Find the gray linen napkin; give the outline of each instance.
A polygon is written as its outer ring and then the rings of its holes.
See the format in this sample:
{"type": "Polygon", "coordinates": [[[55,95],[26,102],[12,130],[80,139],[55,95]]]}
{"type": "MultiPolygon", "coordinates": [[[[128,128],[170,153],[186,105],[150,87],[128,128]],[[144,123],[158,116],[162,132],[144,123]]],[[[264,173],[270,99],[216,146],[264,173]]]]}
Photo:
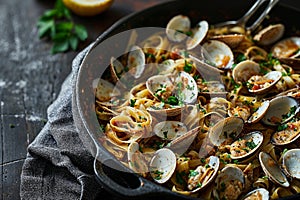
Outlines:
{"type": "Polygon", "coordinates": [[[93,45],[91,45],[77,55],[72,64],[72,73],[67,77],[62,86],[60,94],[54,103],[50,105],[47,111],[48,117],[48,121],[42,130],[28,148],[28,153],[23,166],[21,177],[20,193],[21,199],[94,199],[98,198],[105,199],[113,199],[112,195],[107,193],[97,182],[92,169],[93,163],[93,157],[84,146],[79,137],[73,120],[72,111],[72,93],[80,64],[88,50],[93,45]]]}

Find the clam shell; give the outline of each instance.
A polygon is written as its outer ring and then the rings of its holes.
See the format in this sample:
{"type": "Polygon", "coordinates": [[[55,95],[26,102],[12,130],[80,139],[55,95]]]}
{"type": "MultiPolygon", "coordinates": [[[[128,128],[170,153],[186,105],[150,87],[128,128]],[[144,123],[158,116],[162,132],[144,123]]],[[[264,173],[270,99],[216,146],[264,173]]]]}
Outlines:
{"type": "Polygon", "coordinates": [[[143,51],[140,47],[136,46],[133,46],[130,51],[128,55],[127,61],[127,65],[129,69],[130,70],[134,69],[134,78],[136,78],[136,79],[140,77],[144,71],[146,62],[145,55],[143,51]]]}
{"type": "Polygon", "coordinates": [[[253,61],[247,60],[246,60],[237,64],[234,68],[232,72],[233,80],[234,78],[235,82],[245,82],[249,80],[253,75],[256,75],[260,73],[260,68],[259,64],[253,61]]]}
{"type": "Polygon", "coordinates": [[[150,162],[150,167],[149,165],[150,170],[150,174],[151,176],[156,182],[161,184],[166,182],[170,179],[174,172],[176,168],[176,158],[175,154],[169,149],[163,148],[156,151],[150,162]]]}
{"type": "Polygon", "coordinates": [[[124,67],[122,63],[120,61],[113,57],[111,57],[110,64],[110,69],[112,81],[115,83],[113,84],[118,84],[124,88],[126,88],[126,86],[121,82],[119,76],[117,75],[121,75],[123,73],[124,67]]]}
{"type": "Polygon", "coordinates": [[[265,115],[262,119],[262,122],[265,124],[273,126],[277,126],[277,125],[285,123],[294,117],[296,113],[297,113],[299,109],[299,105],[297,101],[293,98],[288,96],[280,96],[271,100],[270,103],[269,107],[265,115]],[[290,113],[290,112],[292,107],[295,107],[295,112],[293,113],[290,113]],[[288,114],[289,112],[290,116],[284,119],[283,120],[283,116],[288,114]]]}
{"type": "Polygon", "coordinates": [[[292,143],[297,140],[300,136],[300,121],[295,121],[297,122],[291,122],[287,123],[287,128],[281,131],[275,132],[272,136],[272,142],[276,145],[280,146],[282,145],[286,145],[292,143]]]}
{"type": "Polygon", "coordinates": [[[244,121],[240,118],[236,117],[229,117],[220,121],[211,128],[209,132],[209,136],[210,140],[215,146],[219,146],[226,141],[230,140],[234,140],[240,134],[242,130],[244,125],[244,121]]]}
{"type": "Polygon", "coordinates": [[[165,75],[170,74],[174,71],[175,61],[173,59],[169,59],[167,60],[166,60],[159,64],[158,68],[160,76],[161,75],[165,75]]]}
{"type": "Polygon", "coordinates": [[[180,42],[184,40],[187,36],[185,33],[189,31],[191,27],[191,23],[189,18],[186,16],[180,15],[176,15],[178,16],[173,17],[168,23],[166,27],[166,34],[168,38],[172,41],[176,42],[180,42]]]}
{"type": "Polygon", "coordinates": [[[245,37],[244,35],[240,34],[231,34],[227,35],[219,35],[213,36],[209,39],[213,40],[217,40],[223,42],[229,46],[231,48],[235,48],[242,42],[245,37]]]}
{"type": "Polygon", "coordinates": [[[260,89],[255,90],[249,89],[249,93],[250,92],[254,94],[260,95],[261,94],[265,94],[271,90],[281,78],[282,77],[282,73],[278,71],[271,71],[264,75],[264,78],[269,79],[274,81],[269,85],[266,87],[264,87],[260,89]]]}
{"type": "Polygon", "coordinates": [[[267,111],[269,107],[270,103],[271,102],[267,100],[263,102],[262,103],[258,108],[250,117],[248,120],[248,123],[256,123],[262,119],[267,111]]]}
{"type": "Polygon", "coordinates": [[[176,138],[170,142],[167,146],[170,149],[175,153],[179,155],[182,155],[190,146],[196,137],[200,132],[201,131],[201,127],[199,126],[187,132],[179,137],[176,138]]]}
{"type": "Polygon", "coordinates": [[[289,183],[286,177],[282,171],[279,166],[273,158],[268,154],[264,152],[260,152],[259,155],[259,160],[262,168],[265,173],[270,179],[272,181],[284,187],[289,187],[290,184],[289,183]]]}
{"type": "Polygon", "coordinates": [[[103,102],[111,100],[112,97],[115,97],[120,95],[120,92],[113,84],[106,80],[98,78],[98,79],[93,80],[92,85],[96,92],[95,94],[96,98],[103,102]]]}
{"type": "Polygon", "coordinates": [[[199,95],[202,95],[209,99],[216,97],[222,97],[226,98],[226,96],[228,92],[225,91],[225,87],[224,84],[218,81],[208,81],[206,84],[208,92],[202,92],[204,91],[199,92],[199,95]]]}
{"type": "Polygon", "coordinates": [[[263,29],[252,38],[260,45],[269,45],[275,42],[280,39],[283,35],[285,30],[285,28],[283,24],[274,24],[276,25],[271,25],[263,29]]]}
{"type": "Polygon", "coordinates": [[[240,139],[248,141],[249,141],[251,138],[253,142],[256,146],[247,153],[241,156],[235,156],[231,155],[231,158],[234,159],[242,159],[247,157],[253,154],[259,149],[260,149],[261,145],[262,145],[263,141],[264,138],[262,133],[258,131],[254,131],[256,132],[252,132],[245,135],[239,138],[240,139]]]}
{"type": "Polygon", "coordinates": [[[198,45],[200,44],[207,34],[209,27],[209,25],[207,21],[200,21],[195,28],[192,29],[193,35],[187,39],[186,46],[187,44],[187,50],[190,50],[194,48],[198,45]]]}
{"type": "Polygon", "coordinates": [[[247,198],[252,198],[253,196],[253,199],[268,200],[269,200],[269,191],[264,188],[258,188],[254,190],[253,190],[244,196],[241,200],[245,200],[247,198]],[[260,197],[258,197],[258,192],[260,195],[260,197]]]}
{"type": "Polygon", "coordinates": [[[210,40],[203,44],[203,48],[206,50],[205,54],[205,58],[211,63],[215,66],[220,69],[226,69],[231,68],[232,64],[233,64],[234,58],[233,54],[230,48],[223,42],[221,42],[217,40],[210,40]]]}
{"type": "Polygon", "coordinates": [[[211,169],[215,170],[213,172],[208,179],[206,177],[202,183],[201,187],[195,189],[191,191],[192,193],[199,192],[199,191],[204,189],[215,180],[215,179],[218,174],[218,172],[220,164],[219,158],[216,156],[210,156],[209,159],[208,165],[211,169]]]}
{"type": "Polygon", "coordinates": [[[300,179],[300,149],[291,149],[284,153],[283,158],[283,164],[282,162],[283,167],[289,176],[294,177],[292,178],[300,179]]]}
{"type": "MultiPolygon", "coordinates": [[[[223,184],[231,182],[235,180],[239,181],[243,186],[244,188],[245,182],[244,174],[243,172],[240,168],[233,166],[225,166],[227,167],[223,168],[215,180],[215,187],[213,191],[213,195],[218,199],[221,199],[219,191],[223,184]]],[[[226,188],[225,189],[226,191],[226,188]]]]}
{"type": "Polygon", "coordinates": [[[153,97],[160,101],[162,100],[156,95],[156,92],[163,89],[168,87],[172,87],[173,85],[173,83],[170,77],[169,76],[161,75],[157,75],[149,78],[146,82],[146,86],[149,91],[152,95],[153,97]]]}
{"type": "Polygon", "coordinates": [[[135,172],[140,173],[144,173],[148,172],[148,168],[142,153],[140,152],[139,148],[139,144],[136,142],[131,142],[128,147],[127,154],[129,166],[130,170],[131,169],[135,172]]]}
{"type": "Polygon", "coordinates": [[[187,128],[184,123],[177,121],[164,121],[155,125],[153,130],[156,135],[161,138],[165,140],[172,140],[185,134],[186,132],[187,134],[187,128]]]}
{"type": "Polygon", "coordinates": [[[299,47],[300,49],[300,37],[291,37],[280,41],[273,46],[271,50],[272,55],[278,58],[295,58],[299,56],[300,54],[299,47]]]}

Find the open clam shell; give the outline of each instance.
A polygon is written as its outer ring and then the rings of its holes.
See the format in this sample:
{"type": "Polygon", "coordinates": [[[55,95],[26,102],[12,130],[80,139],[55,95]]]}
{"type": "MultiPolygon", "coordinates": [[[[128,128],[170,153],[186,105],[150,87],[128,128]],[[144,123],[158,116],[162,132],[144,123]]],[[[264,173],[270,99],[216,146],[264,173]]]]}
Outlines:
{"type": "Polygon", "coordinates": [[[133,46],[130,51],[128,55],[127,61],[127,65],[129,69],[130,70],[134,71],[133,74],[134,78],[138,79],[142,74],[144,71],[146,62],[145,55],[143,51],[140,47],[136,46],[133,46]]]}
{"type": "Polygon", "coordinates": [[[196,137],[200,132],[201,131],[201,127],[199,126],[195,128],[178,137],[177,137],[173,140],[167,145],[169,149],[170,149],[175,153],[179,155],[182,155],[190,146],[196,137]]]}
{"type": "Polygon", "coordinates": [[[198,84],[199,91],[200,89],[199,95],[202,95],[209,99],[210,99],[214,97],[226,97],[226,96],[228,92],[226,92],[224,84],[218,81],[209,81],[203,84],[198,84]]]}
{"type": "Polygon", "coordinates": [[[205,54],[205,58],[214,66],[220,69],[226,69],[231,68],[232,64],[233,64],[234,58],[233,54],[230,48],[230,47],[223,42],[216,40],[210,40],[203,44],[203,48],[206,50],[205,54]]]}
{"type": "Polygon", "coordinates": [[[174,172],[176,168],[176,157],[174,153],[169,149],[165,148],[163,148],[156,151],[150,162],[150,167],[149,165],[150,170],[150,174],[151,176],[156,182],[161,184],[166,182],[170,179],[174,172]]]}
{"type": "Polygon", "coordinates": [[[293,118],[295,115],[299,110],[299,105],[297,101],[292,97],[288,96],[280,96],[271,100],[270,103],[269,107],[262,120],[263,123],[268,125],[275,126],[285,123],[293,118]]]}
{"type": "Polygon", "coordinates": [[[248,120],[248,123],[256,123],[262,119],[267,111],[269,107],[270,103],[270,102],[271,101],[267,100],[261,103],[261,104],[255,112],[253,113],[252,114],[248,120]]]}
{"type": "Polygon", "coordinates": [[[300,121],[295,121],[297,122],[289,122],[280,126],[279,125],[280,129],[284,129],[283,130],[275,132],[272,136],[272,142],[276,145],[280,146],[281,145],[286,145],[292,143],[297,140],[300,136],[300,121]]]}
{"type": "Polygon", "coordinates": [[[174,65],[175,67],[175,61],[173,59],[169,59],[164,61],[158,65],[159,74],[161,75],[165,75],[170,74],[175,70],[174,65]]]}
{"type": "Polygon", "coordinates": [[[176,42],[180,42],[184,40],[187,36],[186,34],[189,30],[190,32],[191,24],[190,19],[186,16],[180,15],[176,15],[178,16],[174,16],[168,23],[166,27],[166,34],[168,38],[172,41],[176,42]]]}
{"type": "Polygon", "coordinates": [[[215,146],[219,146],[224,143],[230,143],[238,137],[242,130],[244,125],[244,121],[240,118],[236,117],[229,117],[220,121],[211,128],[209,132],[209,136],[210,140],[215,146]]]}
{"type": "Polygon", "coordinates": [[[277,162],[268,154],[264,152],[260,152],[259,155],[259,160],[262,168],[265,173],[270,179],[272,181],[284,187],[289,187],[290,184],[289,183],[286,176],[285,176],[277,162]]]}
{"type": "Polygon", "coordinates": [[[215,187],[213,191],[213,194],[215,198],[219,199],[223,199],[223,197],[227,197],[229,191],[227,189],[229,185],[233,186],[237,189],[235,191],[231,191],[231,192],[230,196],[234,195],[235,196],[231,198],[234,199],[238,199],[244,187],[245,183],[245,179],[243,171],[239,168],[234,166],[225,166],[227,167],[223,168],[215,180],[215,187]],[[234,192],[234,194],[231,193],[234,192]]]}
{"type": "Polygon", "coordinates": [[[244,148],[237,154],[236,155],[231,153],[231,158],[234,159],[242,159],[254,154],[259,150],[263,142],[263,138],[264,138],[262,133],[258,131],[256,131],[247,134],[241,137],[237,140],[231,144],[231,146],[233,150],[233,152],[236,147],[240,147],[240,145],[245,146],[245,148],[244,148]],[[245,150],[245,154],[240,153],[245,150]]]}
{"type": "Polygon", "coordinates": [[[187,134],[187,128],[184,123],[177,121],[164,121],[155,125],[153,129],[154,133],[159,137],[165,140],[172,140],[185,134],[186,132],[187,134]]]}
{"type": "Polygon", "coordinates": [[[243,40],[245,37],[244,35],[240,34],[229,34],[227,35],[219,35],[213,36],[209,39],[213,40],[217,40],[223,42],[229,46],[230,48],[234,48],[238,46],[243,40]]]}
{"type": "Polygon", "coordinates": [[[247,200],[256,199],[265,200],[269,200],[269,191],[264,188],[258,188],[254,190],[253,190],[247,194],[243,197],[242,198],[241,200],[247,200]]]}
{"type": "Polygon", "coordinates": [[[259,45],[269,45],[275,42],[280,39],[283,35],[285,30],[285,28],[283,24],[274,24],[276,25],[271,25],[263,29],[256,34],[253,38],[259,45]]]}
{"type": "Polygon", "coordinates": [[[300,179],[300,149],[291,149],[284,153],[282,161],[284,162],[282,164],[284,169],[287,173],[290,176],[297,179],[300,179]]]}
{"type": "Polygon", "coordinates": [[[141,173],[147,173],[148,171],[148,166],[145,159],[144,158],[143,154],[140,152],[139,148],[139,144],[136,142],[131,142],[128,147],[127,154],[129,166],[130,170],[131,168],[134,172],[141,173]]]}
{"type": "Polygon", "coordinates": [[[189,178],[194,180],[192,180],[188,181],[193,183],[192,184],[196,185],[197,188],[192,190],[191,192],[193,193],[198,192],[201,190],[205,189],[206,187],[207,186],[212,183],[218,174],[218,172],[220,164],[219,158],[215,156],[211,156],[210,155],[208,164],[204,167],[203,166],[199,166],[196,170],[200,168],[205,169],[204,173],[198,174],[194,177],[189,178]],[[199,182],[202,185],[200,186],[199,186],[199,182]],[[198,185],[199,187],[197,187],[198,185]]]}
{"type": "Polygon", "coordinates": [[[115,97],[120,95],[120,91],[114,85],[108,81],[103,79],[98,79],[100,78],[93,80],[92,87],[93,87],[95,91],[95,95],[97,99],[103,102],[105,102],[111,100],[111,98],[115,97]]]}
{"type": "Polygon", "coordinates": [[[253,75],[256,75],[260,73],[260,68],[259,64],[253,61],[249,60],[245,60],[237,64],[234,68],[232,72],[232,75],[235,81],[238,82],[245,82],[249,80],[253,75]]]}
{"type": "Polygon", "coordinates": [[[265,94],[271,90],[281,78],[282,77],[282,73],[278,71],[272,71],[270,72],[269,72],[262,77],[257,80],[252,78],[251,77],[249,81],[248,79],[248,83],[253,84],[253,87],[249,89],[249,93],[250,92],[254,94],[265,94]],[[253,88],[257,87],[257,89],[255,89],[253,88]]]}
{"type": "Polygon", "coordinates": [[[300,56],[300,50],[299,52],[300,46],[300,37],[291,37],[280,41],[273,46],[271,50],[272,55],[278,58],[296,58],[300,56]]]}
{"type": "Polygon", "coordinates": [[[186,43],[187,47],[187,50],[190,50],[194,48],[198,45],[200,44],[207,34],[209,27],[209,23],[208,25],[207,21],[200,21],[195,28],[192,29],[192,36],[188,38],[186,43]]]}

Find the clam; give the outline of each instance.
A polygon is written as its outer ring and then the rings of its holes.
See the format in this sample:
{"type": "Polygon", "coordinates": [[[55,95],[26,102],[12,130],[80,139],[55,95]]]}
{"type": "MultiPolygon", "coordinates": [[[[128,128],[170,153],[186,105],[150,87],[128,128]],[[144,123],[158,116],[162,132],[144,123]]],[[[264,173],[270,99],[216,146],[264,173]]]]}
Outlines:
{"type": "Polygon", "coordinates": [[[258,188],[254,190],[253,190],[247,194],[243,197],[242,196],[242,200],[253,200],[257,199],[262,200],[269,200],[269,191],[264,188],[258,188]]]}
{"type": "Polygon", "coordinates": [[[271,100],[270,103],[269,107],[263,118],[262,117],[262,122],[268,125],[274,126],[286,123],[287,122],[292,119],[299,110],[299,105],[297,101],[292,97],[286,96],[280,96],[271,100]]]}
{"type": "Polygon", "coordinates": [[[197,192],[198,192],[203,189],[210,184],[214,180],[218,173],[218,171],[220,164],[219,158],[215,156],[211,156],[207,159],[209,159],[209,162],[204,166],[198,166],[193,172],[195,176],[190,176],[189,180],[188,181],[188,187],[191,191],[192,193],[197,192]]]}
{"type": "Polygon", "coordinates": [[[253,75],[256,75],[260,73],[260,68],[259,64],[253,61],[247,60],[246,60],[237,64],[234,68],[232,72],[233,80],[234,78],[235,82],[245,82],[249,80],[253,75]]]}
{"type": "Polygon", "coordinates": [[[250,88],[248,88],[251,93],[259,95],[260,94],[265,94],[275,87],[276,83],[281,79],[282,75],[282,73],[278,71],[273,71],[269,72],[263,76],[256,75],[251,77],[248,81],[250,88]]]}
{"type": "Polygon", "coordinates": [[[120,92],[113,84],[106,80],[97,78],[99,79],[97,79],[93,80],[92,87],[93,87],[95,91],[95,95],[97,99],[103,102],[111,100],[112,98],[120,95],[120,92]]]}
{"type": "Polygon", "coordinates": [[[184,40],[187,36],[186,33],[190,31],[191,25],[190,19],[186,16],[180,15],[178,15],[174,17],[168,22],[166,29],[166,34],[168,38],[172,41],[176,42],[180,42],[184,40]]]}
{"type": "Polygon", "coordinates": [[[278,126],[279,127],[277,128],[281,130],[276,132],[272,135],[272,142],[276,145],[286,145],[292,143],[297,140],[300,136],[300,121],[297,121],[295,122],[292,121],[285,124],[278,126]]]}
{"type": "Polygon", "coordinates": [[[110,70],[112,79],[115,84],[119,84],[124,88],[126,88],[124,84],[120,81],[120,77],[123,72],[124,74],[124,67],[122,63],[117,59],[113,57],[111,57],[110,64],[110,70]]]}
{"type": "Polygon", "coordinates": [[[209,138],[213,145],[218,146],[219,146],[224,143],[228,144],[235,140],[241,132],[243,128],[244,124],[244,122],[241,118],[235,117],[229,117],[222,120],[221,120],[212,127],[209,132],[209,138]]]}
{"type": "Polygon", "coordinates": [[[230,145],[231,157],[233,159],[242,159],[254,154],[261,146],[263,142],[263,135],[262,133],[258,131],[254,131],[254,132],[249,133],[241,137],[230,145]]]}
{"type": "Polygon", "coordinates": [[[174,172],[176,168],[176,157],[174,153],[169,149],[165,148],[163,148],[156,151],[150,162],[149,169],[150,167],[150,174],[153,179],[158,183],[162,184],[166,182],[170,179],[174,172]]]}
{"type": "Polygon", "coordinates": [[[153,76],[148,79],[146,83],[147,88],[154,97],[160,101],[167,103],[174,106],[180,106],[180,104],[189,104],[194,103],[197,99],[198,92],[197,85],[195,81],[192,76],[185,72],[180,72],[173,76],[158,75],[154,76],[153,76]]]}
{"type": "Polygon", "coordinates": [[[129,72],[133,71],[132,72],[135,79],[136,77],[136,79],[140,77],[144,71],[146,62],[145,59],[145,55],[143,51],[140,47],[136,46],[133,46],[130,51],[128,55],[127,61],[127,65],[129,69],[129,72]]]}
{"type": "Polygon", "coordinates": [[[240,196],[243,191],[245,184],[245,179],[243,171],[239,168],[234,166],[225,166],[227,167],[223,168],[217,177],[215,181],[215,187],[213,190],[213,194],[215,198],[219,199],[223,199],[232,200],[236,199],[240,196]]]}
{"type": "Polygon", "coordinates": [[[271,50],[272,55],[277,58],[278,58],[280,62],[284,63],[290,66],[296,71],[298,72],[300,69],[300,37],[291,37],[280,41],[273,46],[271,50]]]}
{"type": "Polygon", "coordinates": [[[188,38],[186,43],[187,47],[187,50],[190,50],[194,48],[201,43],[201,42],[205,37],[207,33],[209,28],[209,23],[208,25],[207,21],[200,21],[195,28],[192,29],[192,36],[188,38]]]}
{"type": "Polygon", "coordinates": [[[267,111],[269,107],[270,103],[271,102],[267,100],[261,103],[261,104],[255,112],[253,113],[252,114],[248,120],[248,123],[256,123],[262,119],[267,111]]]}
{"type": "Polygon", "coordinates": [[[164,61],[158,65],[158,70],[160,75],[165,75],[170,74],[175,70],[174,65],[175,67],[175,61],[173,59],[169,59],[164,61]]]}
{"type": "Polygon", "coordinates": [[[238,46],[243,40],[245,37],[244,35],[240,34],[229,34],[227,35],[219,35],[213,36],[209,39],[213,40],[217,40],[223,42],[229,46],[230,48],[234,48],[238,46]]]}
{"type": "Polygon", "coordinates": [[[264,172],[269,178],[272,182],[276,183],[284,187],[289,187],[290,184],[289,183],[286,177],[280,168],[280,167],[276,161],[268,154],[264,152],[260,152],[259,155],[259,160],[262,168],[264,172]]]}
{"type": "Polygon", "coordinates": [[[284,169],[287,173],[287,174],[293,178],[300,179],[300,149],[291,149],[284,153],[282,161],[284,162],[282,164],[284,169]]]}
{"type": "Polygon", "coordinates": [[[140,151],[139,148],[139,144],[136,142],[131,142],[128,147],[127,154],[129,166],[130,170],[131,169],[135,172],[144,174],[148,172],[148,168],[147,164],[143,155],[140,151]]]}
{"type": "Polygon", "coordinates": [[[205,55],[205,57],[209,63],[210,63],[214,66],[220,69],[226,69],[231,68],[232,64],[233,64],[234,58],[233,54],[230,48],[223,42],[221,42],[217,40],[210,40],[203,44],[203,48],[206,50],[205,55]]]}
{"type": "Polygon", "coordinates": [[[299,48],[300,50],[300,37],[291,37],[280,41],[273,46],[271,50],[273,56],[277,57],[278,58],[295,58],[299,57],[300,53],[299,48]]]}
{"type": "Polygon", "coordinates": [[[155,125],[153,130],[156,135],[161,138],[165,140],[172,140],[185,134],[186,132],[187,134],[187,127],[182,122],[176,121],[164,121],[155,125]]]}
{"type": "Polygon", "coordinates": [[[285,30],[285,28],[283,24],[274,24],[276,25],[271,25],[263,29],[256,34],[253,38],[259,45],[269,45],[275,42],[280,39],[283,35],[285,30]]]}
{"type": "Polygon", "coordinates": [[[177,137],[173,140],[167,145],[169,149],[170,149],[175,153],[179,155],[182,155],[190,146],[196,137],[200,132],[201,131],[201,127],[199,126],[195,128],[178,137],[177,137]]]}
{"type": "Polygon", "coordinates": [[[208,98],[219,97],[226,97],[227,93],[225,89],[225,88],[224,84],[218,81],[209,81],[202,83],[198,83],[198,87],[200,91],[199,94],[200,95],[202,95],[208,98]]]}

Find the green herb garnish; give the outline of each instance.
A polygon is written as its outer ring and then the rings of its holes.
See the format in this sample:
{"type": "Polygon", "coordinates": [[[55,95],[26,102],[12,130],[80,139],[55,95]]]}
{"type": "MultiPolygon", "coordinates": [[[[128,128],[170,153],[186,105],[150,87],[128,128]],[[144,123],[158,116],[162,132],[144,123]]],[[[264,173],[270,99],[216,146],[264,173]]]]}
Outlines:
{"type": "Polygon", "coordinates": [[[69,49],[76,50],[80,41],[83,41],[87,39],[88,35],[86,28],[84,26],[74,23],[72,19],[71,14],[68,8],[67,9],[61,0],[57,0],[53,9],[46,11],[39,19],[37,23],[38,31],[38,36],[43,39],[44,37],[52,39],[53,45],[51,51],[54,55],[56,53],[68,51],[69,49]]]}

